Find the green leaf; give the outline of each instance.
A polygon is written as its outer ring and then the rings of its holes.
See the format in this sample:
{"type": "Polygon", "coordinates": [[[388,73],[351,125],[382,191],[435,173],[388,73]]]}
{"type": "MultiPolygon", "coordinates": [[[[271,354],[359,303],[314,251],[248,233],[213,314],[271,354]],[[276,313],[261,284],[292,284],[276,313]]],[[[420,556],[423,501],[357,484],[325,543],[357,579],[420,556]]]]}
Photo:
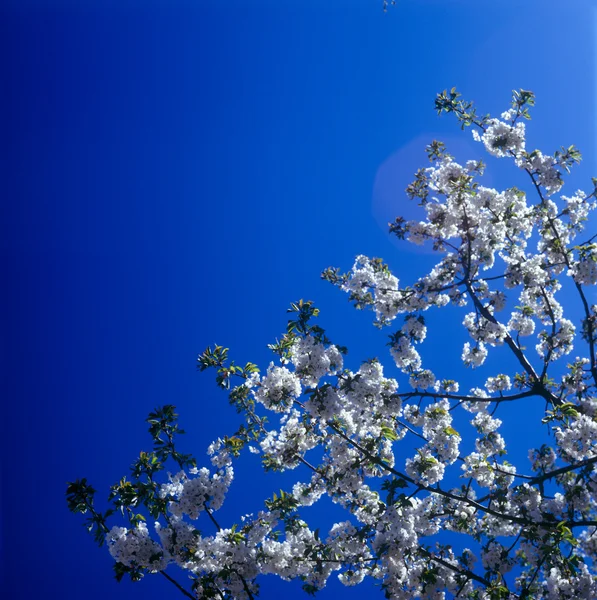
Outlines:
{"type": "Polygon", "coordinates": [[[390,427],[385,425],[382,425],[381,430],[382,436],[386,439],[391,441],[395,441],[398,440],[398,436],[393,428],[390,427]]]}

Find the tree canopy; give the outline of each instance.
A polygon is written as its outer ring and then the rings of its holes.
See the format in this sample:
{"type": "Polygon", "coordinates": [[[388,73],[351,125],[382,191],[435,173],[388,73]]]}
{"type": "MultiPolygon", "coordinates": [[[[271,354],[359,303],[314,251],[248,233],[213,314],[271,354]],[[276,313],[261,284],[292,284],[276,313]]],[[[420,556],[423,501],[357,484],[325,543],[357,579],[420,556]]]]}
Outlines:
{"type": "Polygon", "coordinates": [[[389,356],[364,360],[355,372],[348,367],[347,349],[327,337],[314,302],[302,300],[290,304],[287,330],[270,347],[274,360],[264,368],[252,363],[237,364],[224,346],[210,346],[197,358],[200,371],[214,371],[216,382],[244,420],[237,430],[222,433],[208,448],[209,466],[180,451],[178,417],[172,404],[155,409],[147,419],[154,449],[140,454],[129,475],[110,488],[108,510],[98,507],[94,490],[85,478],[68,484],[67,499],[70,511],[86,514],[86,526],[115,559],[116,576],[137,580],[147,573],[161,573],[186,597],[248,600],[259,596],[259,576],[268,575],[301,580],[306,593],[316,594],[334,574],[346,585],[356,585],[368,578],[378,581],[386,598],[593,598],[597,596],[596,560],[597,366],[595,354],[597,308],[586,291],[597,282],[597,238],[584,228],[595,205],[597,179],[586,192],[561,195],[566,175],[582,156],[573,145],[548,154],[526,148],[526,126],[535,98],[530,90],[513,91],[511,106],[497,118],[481,114],[453,88],[436,96],[436,112],[451,114],[493,157],[509,159],[527,177],[528,187],[499,190],[481,185],[485,164],[475,159],[460,165],[439,140],[426,146],[430,165],[418,171],[405,193],[425,211],[421,222],[399,217],[389,225],[391,234],[414,244],[428,244],[439,259],[432,270],[404,286],[383,259],[358,256],[349,271],[328,267],[321,276],[346,294],[357,309],[371,309],[377,329],[389,329],[389,356]],[[444,310],[449,304],[462,310],[468,341],[458,351],[466,368],[492,367],[483,388],[467,385],[466,373],[444,380],[424,365],[427,311],[444,310]],[[240,515],[236,523],[222,523],[217,515],[234,480],[234,461],[243,453],[259,454],[265,471],[296,471],[296,484],[265,500],[259,514],[240,515]],[[546,406],[541,419],[526,426],[545,431],[545,444],[528,448],[528,463],[510,464],[499,415],[504,404],[521,403],[537,397],[546,406]],[[345,519],[324,529],[311,527],[305,509],[326,497],[345,510],[345,519]],[[175,565],[191,578],[189,586],[169,565],[175,565]],[[159,472],[175,467],[166,478],[159,472]]]}

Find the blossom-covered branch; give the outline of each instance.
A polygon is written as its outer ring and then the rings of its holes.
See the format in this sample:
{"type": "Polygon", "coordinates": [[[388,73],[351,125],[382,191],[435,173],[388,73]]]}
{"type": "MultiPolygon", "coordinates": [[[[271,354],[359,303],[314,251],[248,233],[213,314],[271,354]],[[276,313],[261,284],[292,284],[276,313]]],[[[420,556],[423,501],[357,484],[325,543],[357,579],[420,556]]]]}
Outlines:
{"type": "Polygon", "coordinates": [[[424,209],[425,219],[411,222],[399,217],[390,226],[391,234],[415,244],[430,243],[439,260],[429,272],[404,286],[383,260],[359,255],[349,271],[327,268],[321,276],[344,292],[357,309],[372,309],[376,328],[391,328],[387,366],[378,358],[347,367],[346,348],[333,342],[316,320],[320,313],[311,300],[292,303],[286,331],[269,347],[275,359],[262,371],[255,363],[236,364],[223,346],[208,347],[197,359],[200,371],[214,370],[216,381],[243,420],[233,432],[216,439],[208,448],[209,465],[198,468],[195,458],[179,451],[179,427],[173,405],[157,409],[148,417],[154,450],[141,453],[130,474],[112,487],[105,514],[94,508],[92,488],[83,479],[69,484],[67,497],[71,511],[89,514],[86,526],[114,557],[117,579],[161,572],[187,597],[252,600],[259,595],[259,576],[273,574],[285,580],[300,579],[307,594],[323,589],[334,572],[345,586],[371,579],[378,581],[387,598],[549,599],[597,597],[597,367],[595,360],[597,306],[589,304],[586,288],[597,284],[597,245],[594,234],[577,243],[595,207],[596,190],[559,195],[568,172],[581,156],[573,145],[549,155],[526,149],[526,125],[535,96],[525,89],[513,93],[511,106],[497,118],[480,115],[455,89],[437,95],[436,110],[452,114],[494,158],[507,158],[529,175],[531,197],[515,186],[501,191],[479,184],[486,165],[477,159],[460,165],[440,141],[426,147],[431,166],[419,170],[405,192],[424,209]],[[295,471],[296,484],[263,501],[263,510],[227,523],[217,515],[234,481],[234,460],[244,452],[259,454],[265,471],[295,471]],[[450,304],[462,311],[462,326],[469,340],[456,349],[465,368],[487,370],[482,387],[467,384],[468,373],[436,373],[426,366],[425,340],[435,312],[450,304]],[[501,430],[504,403],[523,408],[531,398],[538,398],[546,408],[535,426],[545,432],[545,443],[528,449],[528,463],[513,465],[506,458],[509,449],[501,430]],[[346,518],[323,533],[309,525],[306,508],[326,497],[345,510],[346,518]],[[192,595],[165,571],[172,566],[186,572],[192,582],[192,595]],[[582,318],[577,323],[565,289],[569,288],[580,303],[582,318]],[[177,469],[160,481],[159,477],[168,463],[177,469]],[[153,518],[155,535],[145,522],[153,518]],[[509,363],[518,371],[505,372],[509,363]]]}

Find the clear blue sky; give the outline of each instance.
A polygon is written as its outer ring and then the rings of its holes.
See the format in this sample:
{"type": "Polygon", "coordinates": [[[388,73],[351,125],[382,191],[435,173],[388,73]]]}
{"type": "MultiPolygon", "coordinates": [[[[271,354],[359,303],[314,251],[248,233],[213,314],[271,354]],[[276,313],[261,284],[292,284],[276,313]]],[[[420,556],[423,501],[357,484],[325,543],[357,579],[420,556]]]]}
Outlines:
{"type": "MultiPolygon", "coordinates": [[[[514,88],[532,89],[537,97],[527,145],[551,152],[563,144],[580,146],[585,159],[566,191],[586,187],[597,172],[595,140],[595,10],[593,0],[486,0],[403,0],[385,15],[378,0],[96,0],[5,0],[0,8],[0,54],[2,62],[2,186],[0,247],[3,270],[2,384],[3,388],[1,564],[5,598],[121,599],[177,597],[159,577],[136,584],[114,582],[108,552],[97,547],[65,505],[65,482],[86,475],[102,496],[150,442],[143,419],[156,405],[175,403],[188,433],[183,449],[202,459],[210,440],[235,430],[239,420],[208,374],[196,373],[196,355],[214,341],[232,348],[233,357],[267,366],[271,358],[266,347],[285,328],[287,303],[304,296],[322,308],[321,322],[335,342],[349,346],[349,368],[377,354],[389,365],[384,334],[371,327],[371,314],[355,313],[341,293],[319,279],[320,270],[332,264],[349,269],[356,253],[384,257],[402,281],[412,281],[433,259],[389,239],[385,224],[396,215],[413,213],[402,191],[416,168],[424,165],[423,146],[434,138],[444,139],[461,160],[482,157],[481,148],[448,117],[438,118],[433,109],[435,93],[455,85],[484,112],[501,113],[514,88]]],[[[240,473],[221,518],[228,525],[290,479],[255,480],[240,473]]],[[[445,324],[424,348],[424,356],[443,378],[457,364],[461,346],[446,354],[447,343],[458,328],[445,324]]],[[[515,169],[489,160],[489,180],[495,186],[524,185],[515,169]]],[[[303,597],[297,585],[286,588],[264,580],[263,598],[270,599],[288,588],[288,598],[303,597]]],[[[363,590],[343,588],[334,582],[320,597],[363,598],[363,590]]],[[[510,424],[513,440],[524,431],[524,413],[510,424]]]]}

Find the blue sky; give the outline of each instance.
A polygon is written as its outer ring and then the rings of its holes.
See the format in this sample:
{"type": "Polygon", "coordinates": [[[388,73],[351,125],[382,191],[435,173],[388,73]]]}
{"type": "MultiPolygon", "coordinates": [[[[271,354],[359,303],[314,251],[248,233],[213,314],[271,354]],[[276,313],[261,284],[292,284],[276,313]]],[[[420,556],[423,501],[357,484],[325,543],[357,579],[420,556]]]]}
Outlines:
{"type": "MultiPolygon", "coordinates": [[[[318,278],[329,264],[348,269],[357,253],[384,257],[402,281],[411,281],[432,264],[433,257],[391,240],[385,223],[398,214],[417,214],[402,192],[417,167],[425,165],[424,144],[442,138],[461,160],[482,157],[482,149],[448,117],[438,118],[432,107],[435,93],[455,85],[483,111],[497,114],[507,108],[512,88],[532,89],[538,98],[526,145],[548,151],[575,143],[585,157],[565,191],[586,188],[597,173],[595,139],[595,8],[590,0],[471,1],[403,0],[385,15],[378,0],[230,0],[145,1],[6,0],[0,8],[0,52],[3,76],[2,162],[4,171],[0,245],[4,274],[2,380],[5,396],[2,444],[2,587],[10,598],[135,599],[176,597],[157,576],[135,585],[113,581],[108,551],[97,549],[77,518],[66,512],[65,482],[86,475],[102,496],[150,442],[143,419],[156,405],[176,404],[187,433],[183,449],[203,460],[205,448],[215,437],[234,431],[239,420],[208,374],[196,373],[196,355],[211,343],[225,344],[240,363],[250,360],[265,368],[272,358],[266,347],[284,330],[288,303],[303,296],[322,308],[321,323],[335,342],[349,346],[348,366],[355,371],[362,360],[379,354],[387,365],[386,334],[371,327],[371,314],[355,313],[342,294],[318,278]]],[[[240,473],[221,516],[229,525],[290,479],[254,480],[251,473],[240,473]]],[[[456,325],[446,322],[431,335],[423,353],[432,368],[457,369],[461,345],[446,351],[461,319],[454,311],[456,325]]],[[[488,182],[498,187],[525,183],[512,166],[489,160],[488,182]]],[[[533,405],[511,416],[511,440],[521,439],[533,405]]],[[[302,597],[299,587],[263,580],[263,599],[289,589],[288,597],[302,597]]],[[[364,591],[331,584],[320,597],[361,597],[364,591]]]]}

